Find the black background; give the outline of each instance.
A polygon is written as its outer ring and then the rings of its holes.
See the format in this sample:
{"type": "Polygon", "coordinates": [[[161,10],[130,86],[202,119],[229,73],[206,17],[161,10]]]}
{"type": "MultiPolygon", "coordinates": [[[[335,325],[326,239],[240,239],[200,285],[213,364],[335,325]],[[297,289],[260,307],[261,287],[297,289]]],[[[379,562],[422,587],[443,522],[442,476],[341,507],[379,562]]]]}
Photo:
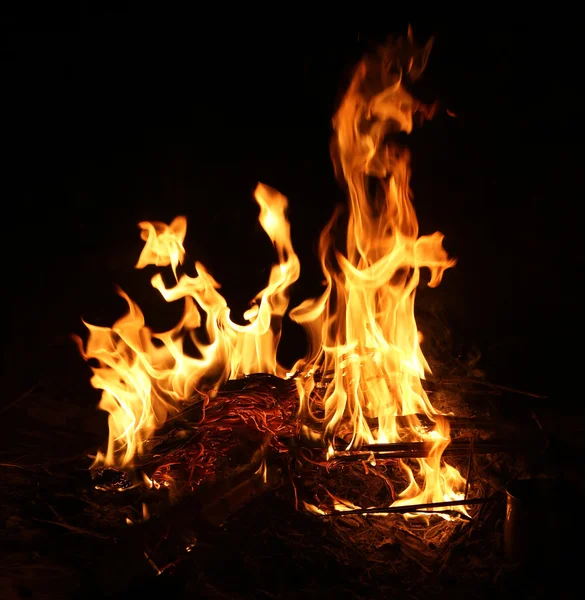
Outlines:
{"type": "MultiPolygon", "coordinates": [[[[172,22],[157,28],[156,17],[143,24],[137,15],[87,15],[76,26],[36,30],[16,25],[3,39],[4,218],[3,243],[5,397],[9,400],[46,373],[57,357],[70,351],[69,332],[84,333],[80,318],[107,326],[124,310],[113,290],[118,283],[142,306],[154,327],[169,326],[177,314],[166,310],[148,283],[150,272],[132,270],[142,246],[136,223],[144,219],[169,221],[179,213],[188,216],[187,261],[201,260],[221,283],[236,320],[265,281],[275,254],[259,225],[252,192],[258,180],[275,187],[289,198],[293,240],[302,264],[301,281],[295,286],[291,306],[319,291],[321,278],[315,253],[318,234],[343,194],[335,181],[329,157],[330,120],[355,64],[364,51],[391,32],[405,32],[407,21],[388,21],[386,32],[282,30],[260,26],[233,34],[211,24],[190,30],[172,22]]],[[[449,327],[469,345],[479,346],[490,380],[552,395],[550,401],[580,411],[575,382],[581,356],[577,299],[583,271],[581,156],[582,139],[579,36],[568,28],[539,23],[460,26],[411,22],[421,43],[432,33],[436,39],[426,73],[417,91],[423,100],[436,100],[457,115],[454,119],[442,113],[411,135],[414,199],[422,233],[444,232],[446,249],[459,260],[439,288],[422,299],[438,304],[447,316],[449,327]]],[[[287,324],[281,350],[288,363],[303,352],[303,333],[287,324]]]]}

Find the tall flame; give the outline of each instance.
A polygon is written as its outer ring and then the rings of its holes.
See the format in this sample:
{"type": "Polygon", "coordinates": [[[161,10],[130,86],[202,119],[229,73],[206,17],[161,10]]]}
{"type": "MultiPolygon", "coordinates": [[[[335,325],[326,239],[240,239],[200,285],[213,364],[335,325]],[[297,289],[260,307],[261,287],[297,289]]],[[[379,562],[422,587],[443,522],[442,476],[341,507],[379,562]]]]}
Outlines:
{"type": "MultiPolygon", "coordinates": [[[[291,318],[305,327],[310,339],[310,353],[294,367],[300,403],[299,415],[308,434],[319,430],[332,455],[339,439],[347,449],[365,444],[419,441],[433,442],[429,457],[417,459],[415,471],[402,462],[409,483],[395,504],[429,503],[462,499],[465,483],[459,472],[441,459],[450,438],[448,422],[434,409],[421,383],[430,368],[422,353],[414,312],[415,295],[422,268],[430,271],[430,287],[440,284],[444,271],[455,264],[442,247],[442,233],[420,236],[409,185],[409,152],[396,142],[396,133],[411,133],[415,117],[430,118],[434,110],[415,100],[404,85],[419,78],[426,65],[432,43],[417,49],[410,34],[361,62],[333,120],[332,158],[338,178],[347,186],[349,201],[344,241],[336,234],[343,213],[337,210],[320,236],[319,255],[326,282],[325,292],[319,298],[307,300],[290,312],[291,318]],[[419,422],[418,414],[433,422],[432,428],[419,422]]],[[[160,273],[150,281],[167,302],[184,301],[183,317],[172,330],[157,334],[147,327],[139,307],[121,291],[130,311],[110,328],[87,324],[90,335],[82,354],[97,362],[91,384],[102,391],[100,407],[109,413],[110,434],[107,452],[97,457],[95,462],[127,467],[156,429],[203,385],[216,386],[228,379],[259,372],[285,376],[287,371],[276,360],[282,318],[288,307],[288,289],[300,275],[300,264],[291,244],[286,198],[268,186],[259,184],[254,194],[260,209],[259,221],[275,247],[279,261],[272,267],[267,286],[256,295],[245,315],[245,326],[232,322],[226,301],[218,290],[220,286],[202,264],[195,262],[195,277],[177,273],[185,258],[186,218],[178,217],[169,225],[157,222],[139,223],[145,245],[135,268],[171,266],[176,284],[167,288],[160,273]],[[183,350],[187,336],[196,350],[194,357],[183,350]]]]}
{"type": "Polygon", "coordinates": [[[142,268],[148,265],[171,266],[176,279],[175,287],[165,288],[161,274],[156,274],[150,281],[167,302],[184,299],[184,313],[178,324],[168,332],[155,333],[148,327],[138,306],[123,291],[118,292],[128,303],[129,311],[110,328],[85,323],[90,332],[85,349],[79,340],[83,357],[97,361],[91,383],[95,388],[103,390],[99,407],[109,413],[109,440],[106,454],[97,454],[96,463],[123,466],[130,465],[136,453],[140,454],[146,441],[165,421],[169,413],[177,410],[182,402],[192,399],[201,384],[219,385],[227,379],[260,372],[284,376],[287,372],[276,360],[282,318],[288,306],[288,287],[299,278],[300,265],[291,243],[289,225],[285,215],[288,200],[275,190],[260,183],[255,190],[255,198],[260,208],[259,221],[276,248],[279,263],[272,267],[267,287],[257,294],[243,317],[249,322],[242,326],[233,322],[226,301],[217,290],[220,286],[201,263],[195,262],[197,276],[177,275],[177,268],[184,260],[185,217],[177,217],[171,224],[143,222],[139,224],[146,243],[135,268],[142,268]],[[193,357],[184,352],[184,340],[189,336],[199,356],[193,357]]]}
{"type": "Polygon", "coordinates": [[[323,420],[324,436],[333,454],[333,438],[344,440],[348,449],[362,444],[414,441],[435,442],[429,458],[418,459],[419,483],[409,466],[402,462],[410,483],[396,504],[425,503],[458,499],[465,482],[456,469],[442,463],[441,456],[450,439],[448,424],[434,409],[421,383],[429,366],[422,353],[414,313],[414,301],[422,267],[430,270],[430,287],[438,286],[445,270],[455,264],[442,247],[443,235],[439,233],[418,237],[418,224],[409,189],[409,153],[392,139],[396,133],[412,131],[414,116],[430,117],[432,110],[418,103],[404,87],[405,79],[415,80],[422,72],[427,62],[432,40],[421,50],[415,48],[410,35],[360,63],[333,121],[332,157],[338,177],[345,182],[350,197],[344,252],[340,250],[333,232],[342,215],[338,210],[320,236],[319,253],[327,287],[320,298],[306,301],[290,312],[291,318],[305,327],[311,340],[311,355],[296,364],[296,370],[304,374],[297,379],[301,416],[307,423],[323,420]],[[424,414],[436,423],[432,430],[424,429],[415,414],[424,414]],[[407,426],[397,425],[397,416],[408,416],[407,426]],[[316,386],[318,377],[327,382],[323,391],[316,386]]]}

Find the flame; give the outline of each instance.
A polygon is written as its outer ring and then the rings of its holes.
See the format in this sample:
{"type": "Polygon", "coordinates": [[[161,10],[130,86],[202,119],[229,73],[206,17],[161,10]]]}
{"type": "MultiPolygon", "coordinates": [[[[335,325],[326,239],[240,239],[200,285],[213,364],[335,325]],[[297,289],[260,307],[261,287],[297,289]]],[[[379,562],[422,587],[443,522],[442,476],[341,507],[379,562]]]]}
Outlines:
{"type": "Polygon", "coordinates": [[[140,222],[138,225],[141,230],[141,237],[146,243],[135,267],[135,268],[140,269],[148,265],[164,266],[171,265],[174,274],[176,279],[176,270],[178,265],[183,263],[185,251],[183,245],[186,233],[187,223],[185,217],[179,216],[174,219],[169,226],[161,222],[140,222]]]}
{"type": "Polygon", "coordinates": [[[287,370],[276,362],[276,353],[280,335],[280,324],[288,306],[288,287],[299,278],[300,265],[290,239],[290,228],[285,215],[288,200],[275,190],[260,183],[255,190],[255,198],[260,208],[259,221],[275,246],[279,262],[271,268],[268,284],[252,301],[250,309],[244,314],[247,325],[233,323],[226,301],[217,290],[220,286],[201,263],[195,262],[196,276],[177,275],[177,266],[183,263],[185,251],[183,245],[186,232],[186,218],[178,217],[169,225],[157,222],[143,222],[139,224],[146,243],[135,268],[142,268],[148,265],[171,266],[177,284],[170,288],[165,287],[160,272],[150,281],[167,302],[184,299],[184,313],[177,325],[167,332],[155,333],[146,324],[140,308],[120,289],[119,294],[128,303],[128,312],[111,327],[100,327],[84,322],[90,333],[85,348],[79,339],[81,353],[87,360],[94,359],[99,365],[93,369],[92,386],[103,391],[99,407],[109,413],[109,439],[106,454],[98,453],[94,464],[130,466],[135,455],[143,453],[144,445],[171,414],[179,409],[182,402],[191,400],[201,385],[216,386],[228,379],[259,372],[284,376],[287,370]],[[183,349],[187,335],[191,340],[199,356],[189,356],[183,349]]]}
{"type": "MultiPolygon", "coordinates": [[[[415,295],[423,269],[430,271],[430,287],[440,284],[444,271],[455,264],[442,247],[443,234],[420,235],[409,184],[409,152],[397,143],[395,134],[411,132],[416,119],[431,119],[435,108],[418,103],[405,86],[423,73],[433,41],[418,49],[410,33],[359,64],[333,121],[334,133],[331,149],[336,174],[346,187],[350,201],[346,216],[338,209],[320,235],[319,255],[326,284],[321,297],[307,300],[290,312],[291,318],[306,329],[310,344],[310,353],[293,367],[299,398],[299,417],[304,435],[323,438],[328,460],[334,458],[340,439],[348,450],[364,444],[431,441],[431,454],[412,463],[400,462],[409,483],[393,505],[425,504],[464,499],[465,480],[455,468],[445,463],[441,455],[450,442],[449,423],[433,407],[421,383],[430,368],[421,350],[422,335],[417,328],[414,312],[415,295]],[[424,427],[417,416],[422,414],[434,424],[424,427]],[[340,241],[340,224],[345,238],[340,241]]],[[[211,390],[228,379],[261,372],[283,377],[290,375],[276,360],[282,320],[289,304],[289,288],[300,275],[300,265],[291,243],[286,198],[268,186],[259,183],[254,195],[260,209],[259,221],[275,247],[278,261],[271,269],[267,286],[255,296],[244,316],[246,325],[236,324],[213,276],[201,263],[195,261],[195,276],[177,272],[185,257],[186,218],[179,216],[169,225],[148,221],[139,224],[145,245],[135,266],[140,269],[148,265],[172,268],[175,284],[168,288],[159,272],[150,281],[167,302],[183,301],[185,310],[177,325],[167,332],[155,333],[146,324],[141,310],[123,291],[119,292],[128,304],[128,312],[110,328],[86,324],[90,338],[81,350],[85,358],[97,361],[91,384],[103,392],[99,407],[108,412],[110,432],[107,453],[96,456],[96,463],[128,467],[157,429],[186,402],[193,401],[202,385],[211,390]],[[195,349],[194,357],[184,350],[187,338],[195,349]]],[[[351,506],[346,502],[334,498],[335,506],[351,506]]],[[[144,480],[148,486],[160,486],[159,482],[144,480]]]]}
{"type": "Polygon", "coordinates": [[[443,462],[441,457],[450,440],[448,424],[432,406],[421,382],[430,368],[422,353],[414,313],[415,294],[423,267],[430,271],[430,287],[438,286],[445,270],[455,264],[442,247],[442,233],[418,237],[418,224],[409,189],[409,153],[392,139],[399,132],[411,133],[414,116],[430,117],[433,111],[417,102],[404,87],[405,80],[414,81],[424,70],[433,40],[422,49],[415,48],[410,30],[408,37],[361,62],[333,120],[332,156],[337,176],[346,184],[349,197],[345,246],[340,249],[333,233],[341,219],[341,212],[337,211],[321,235],[318,251],[327,286],[321,297],[306,301],[290,312],[291,318],[305,327],[311,342],[311,354],[294,366],[303,376],[297,379],[301,417],[306,423],[323,421],[325,441],[329,448],[328,459],[334,455],[334,439],[345,441],[346,449],[365,444],[417,441],[434,442],[433,449],[427,458],[417,460],[418,478],[406,463],[401,462],[410,483],[394,505],[403,505],[462,499],[465,482],[457,470],[443,462]],[[415,414],[424,414],[435,422],[433,430],[424,429],[415,414]],[[398,425],[395,416],[410,416],[406,426],[398,425]],[[318,378],[327,382],[324,391],[317,388],[318,378]]]}

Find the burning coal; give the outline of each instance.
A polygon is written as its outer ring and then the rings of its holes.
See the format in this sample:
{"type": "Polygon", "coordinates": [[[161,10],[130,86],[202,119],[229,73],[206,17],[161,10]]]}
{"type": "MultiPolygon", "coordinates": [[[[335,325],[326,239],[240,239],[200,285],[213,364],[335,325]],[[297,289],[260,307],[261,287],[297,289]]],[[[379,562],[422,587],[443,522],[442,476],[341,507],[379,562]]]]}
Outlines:
{"type": "Polygon", "coordinates": [[[431,118],[433,110],[414,99],[405,86],[422,75],[432,44],[417,49],[410,34],[360,62],[333,121],[332,156],[336,173],[347,189],[349,203],[345,222],[338,210],[320,235],[319,256],[327,287],[319,298],[306,300],[287,314],[306,329],[311,351],[289,371],[276,361],[281,321],[289,306],[288,290],[300,275],[300,264],[291,243],[286,198],[274,189],[259,183],[254,195],[260,209],[259,221],[277,251],[278,261],[272,268],[266,287],[255,296],[244,316],[247,325],[234,323],[218,283],[200,262],[195,263],[196,277],[180,274],[187,224],[183,216],[170,223],[139,223],[145,244],[135,268],[153,265],[172,268],[176,285],[166,288],[160,273],[150,280],[166,301],[184,300],[184,314],[173,330],[155,334],[146,324],[139,307],[123,292],[129,311],[109,329],[88,324],[89,336],[82,355],[99,363],[90,383],[103,392],[99,407],[109,413],[109,440],[106,454],[99,453],[95,463],[128,468],[143,453],[145,444],[170,416],[201,397],[201,391],[211,394],[227,381],[259,372],[295,380],[299,404],[297,419],[301,437],[323,443],[331,460],[337,453],[369,445],[424,441],[430,449],[426,457],[399,461],[409,483],[394,502],[394,506],[453,502],[464,498],[465,480],[457,469],[445,463],[442,453],[450,443],[449,421],[433,407],[421,383],[430,368],[420,348],[421,337],[414,316],[415,296],[422,268],[430,270],[430,287],[440,284],[444,271],[456,263],[442,248],[442,233],[420,237],[409,185],[409,152],[396,142],[396,134],[411,132],[415,118],[431,118]],[[198,351],[196,358],[183,351],[188,337],[198,351]],[[343,243],[337,242],[340,225],[346,225],[343,243]]]}

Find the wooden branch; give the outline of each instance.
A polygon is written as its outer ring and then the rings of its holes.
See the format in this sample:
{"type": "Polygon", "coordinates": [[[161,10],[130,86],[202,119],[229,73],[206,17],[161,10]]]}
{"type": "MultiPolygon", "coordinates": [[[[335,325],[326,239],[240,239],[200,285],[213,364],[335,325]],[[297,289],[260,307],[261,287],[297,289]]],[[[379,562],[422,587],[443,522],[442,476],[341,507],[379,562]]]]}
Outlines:
{"type": "MultiPolygon", "coordinates": [[[[441,387],[465,384],[482,387],[498,391],[527,396],[538,399],[546,399],[547,396],[521,390],[507,386],[493,383],[479,379],[470,377],[428,377],[422,381],[427,386],[432,386],[441,387]]],[[[334,374],[333,370],[330,370],[325,373],[319,373],[315,374],[315,380],[321,382],[328,382],[333,378],[334,374]]],[[[296,373],[295,376],[300,374],[296,373]]]]}
{"type": "Polygon", "coordinates": [[[323,517],[374,514],[389,514],[394,513],[401,514],[417,512],[431,513],[440,511],[435,511],[436,508],[443,508],[483,504],[497,498],[491,497],[474,498],[465,500],[446,501],[433,503],[416,504],[405,506],[376,507],[368,508],[350,509],[342,511],[336,510],[319,515],[323,517]]]}
{"type": "Polygon", "coordinates": [[[261,464],[258,469],[236,486],[225,484],[214,491],[215,498],[203,507],[201,514],[204,520],[213,526],[221,526],[229,517],[255,497],[260,495],[266,491],[274,488],[281,482],[282,471],[279,467],[265,466],[261,464]]]}
{"type": "MultiPolygon", "coordinates": [[[[395,459],[422,458],[428,457],[435,447],[435,442],[405,442],[392,444],[374,444],[366,445],[354,450],[337,450],[333,459],[348,462],[355,461],[368,460],[373,456],[376,460],[395,459]]],[[[545,440],[543,436],[539,436],[539,438],[519,440],[499,440],[475,441],[473,447],[473,454],[486,454],[502,452],[522,451],[545,448],[545,440]]],[[[470,453],[471,443],[469,439],[453,440],[443,451],[443,456],[465,456],[470,453]]]]}
{"type": "Polygon", "coordinates": [[[476,385],[485,387],[504,392],[527,396],[538,399],[547,399],[547,396],[530,392],[528,392],[514,388],[481,380],[474,378],[459,377],[449,378],[442,378],[433,378],[426,380],[436,385],[442,386],[447,385],[459,385],[463,383],[467,383],[472,385],[476,385]]]}
{"type": "MultiPolygon", "coordinates": [[[[437,415],[437,419],[442,418],[448,423],[451,430],[486,431],[498,432],[501,437],[515,436],[530,437],[542,432],[534,420],[530,420],[519,424],[498,419],[490,419],[470,417],[462,417],[451,415],[437,415]]],[[[409,414],[386,418],[386,422],[390,425],[393,420],[398,427],[406,427],[419,423],[423,427],[433,428],[435,422],[426,414],[409,414]]],[[[316,420],[307,425],[318,435],[322,432],[322,421],[316,420]]],[[[303,444],[312,447],[318,446],[325,443],[316,439],[309,440],[303,440],[303,444]]],[[[378,429],[378,419],[365,418],[371,430],[378,429]]],[[[386,445],[374,443],[371,447],[377,450],[383,450],[386,445]]],[[[398,450],[399,446],[392,444],[392,450],[398,450]]],[[[343,446],[343,440],[339,439],[337,443],[343,446]]]]}
{"type": "MultiPolygon", "coordinates": [[[[452,429],[493,430],[505,429],[512,430],[529,428],[534,429],[533,423],[529,422],[520,425],[509,421],[505,421],[497,419],[486,419],[471,417],[461,417],[453,415],[436,415],[437,420],[444,419],[452,429]]],[[[396,425],[405,427],[410,425],[418,420],[422,426],[432,426],[435,422],[432,417],[422,414],[413,414],[409,415],[404,415],[388,418],[387,421],[395,421],[396,425]]],[[[367,419],[368,423],[373,427],[377,427],[377,419],[367,419]]]]}
{"type": "Polygon", "coordinates": [[[145,558],[152,568],[159,574],[188,555],[192,543],[207,532],[221,525],[238,510],[254,498],[280,485],[282,476],[282,467],[279,456],[268,449],[267,444],[263,443],[246,462],[224,474],[223,477],[201,484],[194,492],[184,495],[181,499],[165,508],[160,514],[128,528],[120,537],[119,541],[127,553],[132,553],[137,558],[145,558]]]}

